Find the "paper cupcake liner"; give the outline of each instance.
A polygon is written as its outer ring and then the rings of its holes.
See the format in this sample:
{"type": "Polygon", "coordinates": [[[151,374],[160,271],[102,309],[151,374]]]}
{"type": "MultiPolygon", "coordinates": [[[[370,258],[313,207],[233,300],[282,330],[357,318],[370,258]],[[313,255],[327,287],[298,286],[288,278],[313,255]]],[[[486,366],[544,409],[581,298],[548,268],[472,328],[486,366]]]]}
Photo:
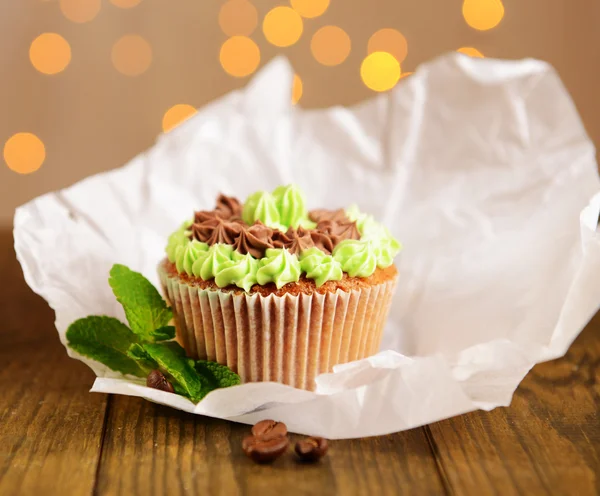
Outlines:
{"type": "Polygon", "coordinates": [[[160,268],[159,273],[163,288],[173,309],[178,339],[190,357],[215,361],[226,365],[239,374],[243,382],[274,381],[303,389],[314,390],[314,380],[319,374],[332,371],[334,365],[361,359],[376,353],[379,348],[395,284],[395,279],[363,289],[346,292],[340,290],[323,294],[270,296],[242,294],[195,287],[179,281],[160,268]]]}

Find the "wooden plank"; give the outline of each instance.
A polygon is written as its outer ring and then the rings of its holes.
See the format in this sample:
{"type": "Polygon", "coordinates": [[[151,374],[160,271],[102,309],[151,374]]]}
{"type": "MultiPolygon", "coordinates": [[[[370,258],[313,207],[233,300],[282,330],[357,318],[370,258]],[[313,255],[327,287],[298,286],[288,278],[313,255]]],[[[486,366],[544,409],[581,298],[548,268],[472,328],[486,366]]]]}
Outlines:
{"type": "Polygon", "coordinates": [[[5,231],[0,233],[0,272],[4,281],[0,291],[0,314],[4,318],[0,332],[0,432],[0,494],[90,494],[93,489],[101,442],[106,402],[106,395],[88,393],[95,375],[83,364],[69,358],[53,327],[54,315],[43,300],[32,293],[26,285],[12,249],[12,236],[5,231]]]}
{"type": "MultiPolygon", "coordinates": [[[[312,494],[335,493],[347,495],[382,494],[443,494],[444,490],[433,457],[422,429],[376,438],[332,442],[329,454],[319,464],[303,465],[297,463],[291,451],[269,466],[256,465],[245,456],[241,449],[241,441],[249,432],[248,426],[188,414],[150,403],[136,397],[111,397],[102,456],[98,473],[97,494],[126,495],[170,494],[227,495],[250,494],[312,494]]],[[[302,436],[292,436],[296,440],[302,436]]]]}
{"type": "Polygon", "coordinates": [[[600,494],[600,320],[599,313],[581,334],[564,358],[536,366],[525,379],[517,391],[509,408],[500,408],[490,412],[476,412],[440,422],[429,426],[430,438],[446,483],[456,494],[544,494],[585,495],[600,494]]]}

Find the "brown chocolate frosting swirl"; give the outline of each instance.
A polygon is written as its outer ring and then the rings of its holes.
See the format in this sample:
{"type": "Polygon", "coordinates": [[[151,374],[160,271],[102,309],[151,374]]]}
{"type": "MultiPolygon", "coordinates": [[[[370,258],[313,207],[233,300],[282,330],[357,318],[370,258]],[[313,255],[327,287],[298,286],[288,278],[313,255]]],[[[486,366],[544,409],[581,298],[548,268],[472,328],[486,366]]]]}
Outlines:
{"type": "Polygon", "coordinates": [[[355,221],[350,221],[342,222],[327,220],[322,220],[317,225],[317,230],[326,234],[330,237],[333,243],[334,247],[342,241],[347,239],[358,240],[361,238],[355,221]]]}
{"type": "Polygon", "coordinates": [[[285,234],[279,231],[274,232],[273,237],[273,246],[276,248],[286,248],[290,253],[297,254],[311,247],[315,246],[311,235],[311,231],[305,229],[301,227],[297,229],[290,227],[285,234]]]}
{"type": "Polygon", "coordinates": [[[211,211],[196,211],[194,217],[194,221],[191,227],[191,238],[212,245],[216,243],[222,243],[232,245],[235,250],[242,254],[249,254],[256,258],[262,258],[268,248],[284,248],[294,254],[298,254],[312,247],[316,247],[325,253],[331,254],[337,244],[346,239],[360,240],[360,234],[354,221],[350,221],[343,209],[334,210],[318,209],[309,212],[309,217],[312,221],[317,223],[316,229],[308,230],[302,227],[295,229],[291,227],[285,233],[269,227],[258,221],[251,226],[247,225],[241,218],[243,206],[237,198],[219,194],[215,209],[211,211]]]}
{"type": "Polygon", "coordinates": [[[316,230],[311,230],[310,235],[315,247],[327,254],[331,254],[333,252],[334,246],[333,240],[329,234],[316,230]]]}
{"type": "Polygon", "coordinates": [[[309,212],[308,217],[314,222],[318,223],[325,220],[339,222],[349,222],[350,220],[343,209],[332,210],[322,209],[317,209],[309,212]]]}
{"type": "Polygon", "coordinates": [[[262,258],[266,249],[273,248],[272,237],[274,230],[266,226],[261,221],[256,221],[254,225],[250,226],[240,226],[241,228],[239,233],[233,244],[233,248],[237,251],[243,254],[249,253],[256,258],[262,258]]]}
{"type": "Polygon", "coordinates": [[[217,243],[233,244],[236,237],[244,227],[236,222],[227,222],[213,214],[213,217],[202,221],[193,223],[191,228],[193,238],[197,240],[211,245],[217,243]]]}
{"type": "Polygon", "coordinates": [[[242,215],[242,210],[243,208],[240,202],[237,198],[231,196],[227,196],[223,194],[219,194],[217,198],[215,210],[214,211],[217,216],[225,220],[239,219],[242,215]]]}

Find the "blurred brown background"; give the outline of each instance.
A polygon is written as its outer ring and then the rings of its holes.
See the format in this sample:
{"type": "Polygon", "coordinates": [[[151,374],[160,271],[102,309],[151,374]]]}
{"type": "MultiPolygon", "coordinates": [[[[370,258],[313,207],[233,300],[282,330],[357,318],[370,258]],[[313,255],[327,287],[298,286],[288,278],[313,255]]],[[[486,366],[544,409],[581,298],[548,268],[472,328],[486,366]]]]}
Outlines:
{"type": "MultiPolygon", "coordinates": [[[[152,144],[163,128],[164,113],[177,103],[198,107],[227,92],[245,85],[251,76],[235,77],[224,71],[219,54],[229,34],[244,34],[254,41],[230,45],[229,71],[247,72],[253,70],[253,58],[260,52],[260,68],[278,53],[288,56],[303,84],[303,93],[298,104],[305,107],[353,104],[374,94],[361,79],[361,64],[367,55],[370,36],[384,27],[398,30],[407,41],[407,55],[401,62],[402,73],[413,71],[417,65],[439,54],[464,47],[474,47],[487,57],[518,59],[531,56],[550,62],[557,70],[574,99],[586,127],[596,145],[600,144],[600,2],[596,0],[471,0],[466,7],[461,0],[331,0],[324,14],[300,20],[297,12],[312,16],[327,0],[293,0],[296,11],[285,10],[270,18],[270,35],[263,30],[263,20],[278,5],[290,7],[289,0],[235,0],[221,12],[226,0],[5,0],[0,3],[0,113],[0,147],[4,152],[0,164],[0,225],[11,225],[15,207],[42,193],[69,185],[88,175],[120,166],[152,144]],[[320,58],[331,63],[344,59],[336,66],[325,66],[311,52],[311,40],[320,28],[331,24],[343,29],[352,43],[346,59],[343,33],[336,38],[321,36],[320,58]],[[300,21],[303,29],[298,41],[287,47],[274,46],[265,35],[286,44],[296,36],[300,21]],[[26,175],[10,170],[38,162],[45,158],[39,169],[26,175]],[[32,142],[17,133],[33,133],[42,142],[32,142]],[[498,22],[492,29],[477,30],[467,22],[485,27],[498,22]],[[62,38],[52,35],[33,41],[43,33],[56,33],[62,38]]],[[[391,46],[390,53],[403,47],[391,46]]]]}

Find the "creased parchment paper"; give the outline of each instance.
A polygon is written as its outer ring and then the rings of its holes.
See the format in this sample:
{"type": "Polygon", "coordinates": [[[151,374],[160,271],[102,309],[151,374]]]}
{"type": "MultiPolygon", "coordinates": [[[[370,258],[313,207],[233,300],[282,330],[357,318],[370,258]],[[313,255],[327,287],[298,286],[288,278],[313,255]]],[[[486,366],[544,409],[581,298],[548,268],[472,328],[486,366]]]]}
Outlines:
{"type": "Polygon", "coordinates": [[[291,431],[335,438],[353,438],[404,430],[477,409],[508,405],[518,384],[535,363],[561,356],[598,308],[600,300],[600,234],[596,228],[600,206],[600,187],[593,147],[557,74],[545,63],[533,60],[509,62],[450,54],[425,64],[391,91],[351,108],[308,111],[290,106],[292,70],[284,59],[273,60],[241,91],[231,93],[200,110],[196,116],[157,141],[156,145],[120,169],[94,176],[64,190],[39,197],[18,209],[15,216],[15,246],[27,282],[56,311],[56,326],[64,344],[66,327],[75,319],[96,313],[125,318],[106,281],[113,263],[125,263],[157,283],[156,263],[163,257],[167,236],[196,209],[211,208],[218,191],[244,197],[251,192],[295,181],[306,191],[310,207],[340,207],[355,203],[387,224],[406,247],[397,261],[401,277],[380,354],[336,368],[334,373],[319,376],[316,394],[273,383],[253,383],[216,391],[196,405],[181,397],[146,388],[141,382],[127,380],[69,351],[70,355],[87,363],[98,375],[91,391],[139,396],[186,411],[250,424],[268,417],[285,422],[291,431]]]}

